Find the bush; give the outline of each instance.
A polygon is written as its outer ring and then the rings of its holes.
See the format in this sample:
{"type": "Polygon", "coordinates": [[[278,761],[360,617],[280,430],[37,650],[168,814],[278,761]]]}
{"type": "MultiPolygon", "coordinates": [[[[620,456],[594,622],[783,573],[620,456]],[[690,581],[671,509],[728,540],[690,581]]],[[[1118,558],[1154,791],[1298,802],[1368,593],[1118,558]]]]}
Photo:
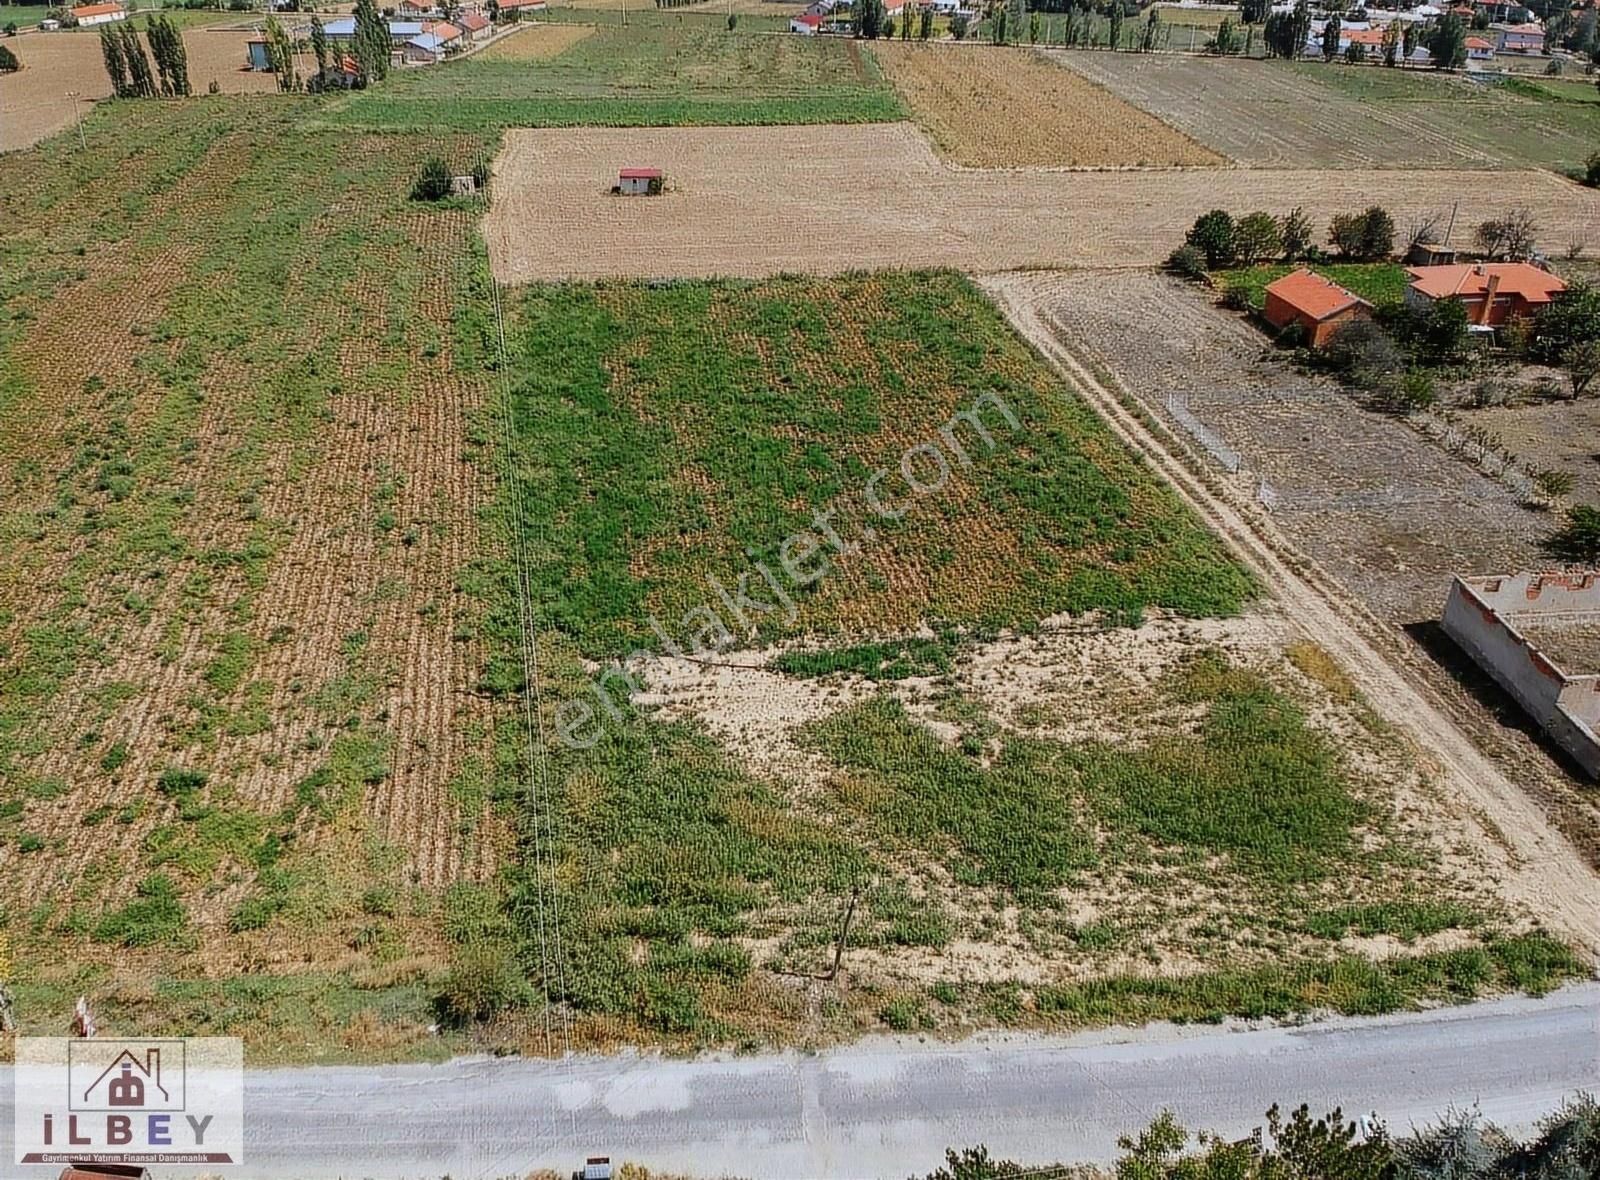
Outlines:
{"type": "Polygon", "coordinates": [[[450,192],[451,173],[443,160],[438,157],[431,157],[424,165],[420,174],[411,191],[412,200],[436,201],[447,197],[450,192]]]}
{"type": "Polygon", "coordinates": [[[442,1022],[458,1027],[469,1023],[489,1020],[503,1011],[529,1003],[531,994],[526,980],[509,952],[502,948],[479,946],[464,951],[447,978],[435,1003],[437,1013],[442,1022]]]}
{"type": "Polygon", "coordinates": [[[95,937],[102,941],[119,943],[130,948],[176,942],[182,935],[187,919],[171,878],[157,874],[146,878],[137,886],[135,899],[120,909],[103,915],[94,930],[95,937]]]}
{"type": "Polygon", "coordinates": [[[949,31],[952,38],[958,41],[965,39],[968,29],[969,20],[964,14],[956,13],[951,16],[949,23],[949,31]]]}
{"type": "Polygon", "coordinates": [[[1600,509],[1578,504],[1569,509],[1563,526],[1546,537],[1541,545],[1547,554],[1562,561],[1579,564],[1592,565],[1600,561],[1600,509]]]}
{"type": "Polygon", "coordinates": [[[1186,243],[1197,248],[1204,256],[1208,267],[1214,268],[1226,266],[1232,263],[1236,258],[1235,225],[1233,218],[1225,210],[1215,209],[1200,216],[1191,228],[1186,237],[1186,243]]]}
{"type": "Polygon", "coordinates": [[[1535,488],[1545,497],[1556,498],[1568,495],[1573,489],[1575,482],[1574,477],[1568,472],[1555,469],[1545,469],[1536,473],[1533,478],[1535,488]]]}
{"type": "Polygon", "coordinates": [[[1313,246],[1311,224],[1302,207],[1298,206],[1282,218],[1278,227],[1283,255],[1286,261],[1293,262],[1306,256],[1313,246]]]}
{"type": "Polygon", "coordinates": [[[9,21],[4,26],[2,31],[6,37],[15,37],[18,32],[18,27],[15,21],[9,21]]]}
{"type": "Polygon", "coordinates": [[[0,73],[11,73],[20,70],[20,63],[14,53],[8,48],[0,45],[0,73]]]}
{"type": "Polygon", "coordinates": [[[1169,256],[1166,264],[1168,269],[1179,276],[1195,281],[1200,281],[1207,277],[1206,257],[1199,248],[1191,244],[1184,244],[1173,251],[1169,256]]]}
{"type": "Polygon", "coordinates": [[[1600,187],[1600,152],[1596,152],[1588,157],[1585,164],[1583,183],[1591,187],[1600,187]]]}
{"type": "Polygon", "coordinates": [[[1234,237],[1235,252],[1239,263],[1246,266],[1278,256],[1283,249],[1283,240],[1277,220],[1268,213],[1257,211],[1249,214],[1239,220],[1235,226],[1234,237]]]}
{"type": "Polygon", "coordinates": [[[1323,354],[1323,362],[1343,380],[1363,390],[1375,392],[1404,368],[1401,350],[1392,338],[1377,324],[1368,320],[1355,320],[1341,328],[1334,334],[1323,354]]]}

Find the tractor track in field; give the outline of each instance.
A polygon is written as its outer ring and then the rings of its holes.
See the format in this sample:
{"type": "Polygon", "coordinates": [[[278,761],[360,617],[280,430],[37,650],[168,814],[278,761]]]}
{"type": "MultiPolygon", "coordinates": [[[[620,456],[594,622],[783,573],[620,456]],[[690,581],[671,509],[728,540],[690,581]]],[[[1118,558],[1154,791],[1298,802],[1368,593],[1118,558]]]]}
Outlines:
{"type": "Polygon", "coordinates": [[[1511,862],[1505,890],[1591,954],[1600,953],[1600,880],[1574,847],[1548,824],[1536,802],[1505,775],[1395,663],[1404,659],[1383,624],[1331,577],[1298,554],[1260,510],[1246,509],[1200,476],[1068,348],[1064,341],[1069,329],[1040,306],[1031,276],[1012,272],[978,279],[1014,326],[1060,372],[1124,442],[1149,461],[1190,508],[1220,536],[1239,560],[1281,601],[1291,617],[1337,659],[1377,713],[1413,741],[1426,762],[1438,771],[1447,797],[1472,814],[1506,850],[1511,862]]]}

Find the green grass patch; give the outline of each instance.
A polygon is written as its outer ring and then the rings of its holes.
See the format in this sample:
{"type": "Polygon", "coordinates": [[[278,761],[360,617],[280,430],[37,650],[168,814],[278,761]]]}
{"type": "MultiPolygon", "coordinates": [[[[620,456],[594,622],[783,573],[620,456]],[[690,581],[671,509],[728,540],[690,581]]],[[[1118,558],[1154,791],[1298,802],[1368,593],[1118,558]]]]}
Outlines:
{"type": "Polygon", "coordinates": [[[905,117],[902,108],[870,57],[851,41],[773,36],[743,30],[730,34],[717,22],[694,20],[603,27],[557,56],[546,60],[510,61],[473,57],[427,70],[398,72],[382,85],[333,106],[327,117],[337,124],[387,128],[442,128],[483,131],[507,127],[741,125],[891,121],[905,117]]]}
{"type": "Polygon", "coordinates": [[[1416,902],[1387,902],[1348,906],[1317,912],[1308,917],[1305,928],[1320,938],[1337,939],[1350,935],[1365,937],[1388,935],[1409,941],[1452,929],[1475,927],[1483,920],[1471,907],[1452,902],[1420,901],[1416,902]]]}
{"type": "MultiPolygon", "coordinates": [[[[1376,305],[1402,302],[1410,280],[1403,266],[1392,263],[1321,263],[1311,265],[1311,269],[1376,305]]],[[[1246,267],[1220,272],[1212,278],[1225,291],[1243,291],[1252,308],[1259,311],[1265,306],[1265,287],[1298,267],[1282,264],[1246,267]]]]}
{"type": "Polygon", "coordinates": [[[889,681],[946,674],[951,670],[954,644],[948,639],[911,638],[906,640],[859,644],[834,649],[786,651],[776,658],[769,665],[780,673],[799,678],[814,678],[847,673],[878,681],[889,681]]]}
{"type": "MultiPolygon", "coordinates": [[[[991,303],[960,275],[938,272],[744,282],[623,283],[534,287],[513,318],[513,394],[520,495],[529,522],[537,617],[599,658],[663,644],[650,620],[683,646],[767,640],[805,632],[832,633],[865,618],[879,629],[912,629],[929,617],[957,626],[1025,626],[1056,612],[1104,610],[1130,621],[1151,604],[1198,616],[1234,614],[1251,592],[1249,579],[1161,484],[1012,332],[991,303]],[[900,467],[914,446],[938,489],[935,447],[950,471],[942,489],[915,497],[900,467]],[[752,598],[780,609],[732,612],[714,587],[736,592],[742,580],[752,598]],[[989,441],[953,415],[976,406],[989,441]],[[793,618],[756,567],[766,568],[794,605],[793,618]],[[838,540],[829,542],[815,516],[824,511],[838,540]]],[[[521,670],[501,667],[489,683],[515,687],[521,670]]]]}

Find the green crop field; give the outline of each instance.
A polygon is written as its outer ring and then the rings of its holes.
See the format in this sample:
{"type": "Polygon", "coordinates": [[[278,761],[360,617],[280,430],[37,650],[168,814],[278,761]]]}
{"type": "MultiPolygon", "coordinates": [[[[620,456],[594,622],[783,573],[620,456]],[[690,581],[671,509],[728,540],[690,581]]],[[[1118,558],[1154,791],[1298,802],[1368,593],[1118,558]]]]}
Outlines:
{"type": "Polygon", "coordinates": [[[329,117],[344,125],[490,129],[511,126],[628,126],[866,122],[899,119],[904,113],[870,56],[852,41],[726,32],[719,24],[698,20],[602,27],[552,59],[504,62],[474,57],[436,69],[410,71],[339,106],[329,117]]]}

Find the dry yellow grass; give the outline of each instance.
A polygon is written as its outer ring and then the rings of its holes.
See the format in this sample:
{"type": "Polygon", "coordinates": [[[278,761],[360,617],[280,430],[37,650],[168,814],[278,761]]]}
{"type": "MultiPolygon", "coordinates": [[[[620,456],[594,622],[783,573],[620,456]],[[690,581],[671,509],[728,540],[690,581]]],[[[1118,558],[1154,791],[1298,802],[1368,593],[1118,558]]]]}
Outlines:
{"type": "Polygon", "coordinates": [[[536,24],[525,26],[487,46],[476,55],[483,60],[518,61],[550,59],[557,56],[593,33],[595,26],[570,24],[536,24]]]}
{"type": "Polygon", "coordinates": [[[1505,172],[1485,187],[1479,173],[1439,170],[1174,169],[1141,171],[957,170],[942,163],[911,123],[764,127],[513,129],[506,133],[485,230],[495,271],[504,282],[624,276],[762,276],[785,272],[831,273],[878,267],[952,267],[976,272],[1045,267],[1158,266],[1200,213],[1214,207],[1282,213],[1301,205],[1314,225],[1325,227],[1334,214],[1381,202],[1401,225],[1458,207],[1458,222],[1470,225],[1518,204],[1528,206],[1550,241],[1563,241],[1600,220],[1600,194],[1544,171],[1505,172]],[[659,198],[611,197],[619,161],[664,167],[668,191],[659,198]]]}
{"type": "MultiPolygon", "coordinates": [[[[23,34],[7,42],[24,66],[18,73],[0,76],[0,152],[24,148],[72,125],[75,109],[68,92],[76,92],[80,96],[79,113],[87,115],[93,101],[111,96],[111,89],[97,34],[89,31],[23,34]]],[[[273,93],[277,88],[272,74],[244,70],[246,32],[191,28],[184,32],[192,88],[201,95],[214,80],[222,93],[273,93]]]]}
{"type": "Polygon", "coordinates": [[[1101,167],[1152,166],[1216,166],[1226,162],[1221,156],[1099,86],[1023,48],[997,51],[962,45],[898,43],[887,41],[873,45],[881,64],[943,153],[957,164],[983,168],[1046,166],[1101,167]]]}

